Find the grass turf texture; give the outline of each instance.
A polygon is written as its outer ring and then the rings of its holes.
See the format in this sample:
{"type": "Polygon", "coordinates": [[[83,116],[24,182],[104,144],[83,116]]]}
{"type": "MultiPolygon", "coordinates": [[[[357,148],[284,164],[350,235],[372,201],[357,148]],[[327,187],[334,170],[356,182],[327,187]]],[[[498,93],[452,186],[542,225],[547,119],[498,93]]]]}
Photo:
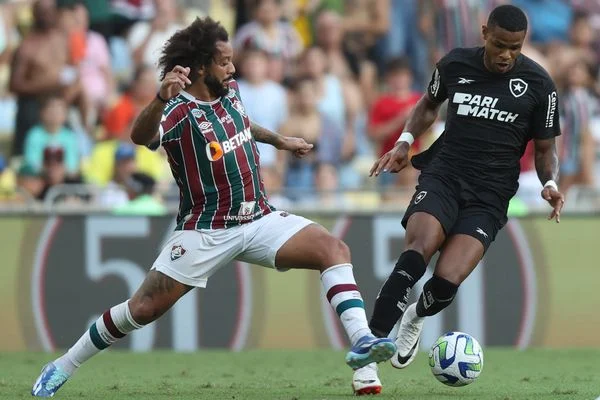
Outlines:
{"type": "MultiPolygon", "coordinates": [[[[190,354],[179,354],[168,352],[156,352],[141,354],[113,351],[106,352],[89,361],[56,395],[55,399],[195,399],[297,399],[338,399],[351,397],[351,370],[343,364],[343,352],[329,351],[261,351],[235,353],[223,351],[207,351],[190,354]]],[[[600,350],[530,350],[521,352],[510,349],[485,349],[485,362],[482,374],[476,382],[464,388],[448,388],[434,379],[428,367],[426,353],[421,353],[410,367],[401,371],[393,369],[388,363],[380,364],[380,377],[385,387],[379,399],[490,399],[499,400],[544,399],[597,399],[600,395],[600,377],[598,373],[600,350]]],[[[30,399],[31,386],[41,368],[53,355],[39,353],[0,353],[0,399],[30,399]]]]}

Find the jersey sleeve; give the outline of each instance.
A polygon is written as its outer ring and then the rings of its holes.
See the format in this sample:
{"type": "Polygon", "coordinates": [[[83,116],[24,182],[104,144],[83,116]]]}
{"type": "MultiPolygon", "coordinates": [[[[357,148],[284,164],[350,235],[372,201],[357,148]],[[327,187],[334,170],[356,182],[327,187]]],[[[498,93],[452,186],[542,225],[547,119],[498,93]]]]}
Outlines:
{"type": "Polygon", "coordinates": [[[169,140],[174,138],[181,137],[181,133],[183,128],[183,123],[180,122],[187,117],[186,113],[184,109],[185,107],[184,103],[179,102],[173,105],[168,104],[163,113],[158,131],[158,137],[146,147],[151,150],[155,151],[163,144],[165,140],[169,140]]]}
{"type": "Polygon", "coordinates": [[[447,99],[446,74],[446,68],[447,64],[446,62],[447,56],[441,59],[437,64],[435,69],[433,72],[431,80],[428,86],[427,92],[429,99],[437,103],[442,103],[447,99]]]}
{"type": "Polygon", "coordinates": [[[531,136],[535,139],[549,139],[560,135],[559,101],[556,88],[552,80],[548,76],[545,81],[541,92],[539,95],[539,101],[532,115],[531,126],[531,136]]]}

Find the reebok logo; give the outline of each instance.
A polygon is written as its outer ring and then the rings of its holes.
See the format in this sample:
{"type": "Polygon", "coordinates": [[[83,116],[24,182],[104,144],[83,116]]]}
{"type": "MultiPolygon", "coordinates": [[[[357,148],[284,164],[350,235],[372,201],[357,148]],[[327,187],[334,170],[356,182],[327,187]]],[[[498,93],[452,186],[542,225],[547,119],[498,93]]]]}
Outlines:
{"type": "Polygon", "coordinates": [[[488,235],[482,228],[478,227],[477,226],[476,232],[483,236],[487,239],[488,237],[488,235]]]}
{"type": "Polygon", "coordinates": [[[474,80],[465,78],[459,77],[458,84],[469,84],[473,82],[474,82],[474,80]]]}

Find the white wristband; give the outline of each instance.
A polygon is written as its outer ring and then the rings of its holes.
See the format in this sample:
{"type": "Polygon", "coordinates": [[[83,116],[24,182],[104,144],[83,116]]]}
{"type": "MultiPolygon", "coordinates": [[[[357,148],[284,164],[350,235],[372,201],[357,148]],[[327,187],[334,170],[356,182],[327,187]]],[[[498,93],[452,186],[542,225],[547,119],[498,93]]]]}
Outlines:
{"type": "Polygon", "coordinates": [[[553,180],[549,180],[544,184],[544,188],[549,187],[553,188],[556,191],[558,191],[558,187],[556,182],[553,180]]]}
{"type": "Polygon", "coordinates": [[[396,144],[399,142],[407,142],[409,145],[410,147],[414,142],[414,136],[409,132],[403,132],[400,136],[398,140],[397,139],[396,144]]]}

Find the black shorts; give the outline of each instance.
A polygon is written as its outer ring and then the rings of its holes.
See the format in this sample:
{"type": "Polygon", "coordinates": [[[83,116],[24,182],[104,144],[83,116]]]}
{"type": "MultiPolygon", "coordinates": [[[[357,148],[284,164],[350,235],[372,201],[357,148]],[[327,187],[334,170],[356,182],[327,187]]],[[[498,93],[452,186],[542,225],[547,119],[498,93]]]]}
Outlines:
{"type": "Polygon", "coordinates": [[[496,193],[489,191],[476,191],[461,179],[421,173],[419,177],[418,185],[409,206],[404,215],[402,225],[406,228],[409,217],[416,212],[424,212],[433,216],[439,221],[447,237],[456,234],[466,234],[478,239],[483,245],[486,251],[495,238],[498,232],[505,224],[507,220],[506,214],[509,202],[501,199],[496,193]]]}

